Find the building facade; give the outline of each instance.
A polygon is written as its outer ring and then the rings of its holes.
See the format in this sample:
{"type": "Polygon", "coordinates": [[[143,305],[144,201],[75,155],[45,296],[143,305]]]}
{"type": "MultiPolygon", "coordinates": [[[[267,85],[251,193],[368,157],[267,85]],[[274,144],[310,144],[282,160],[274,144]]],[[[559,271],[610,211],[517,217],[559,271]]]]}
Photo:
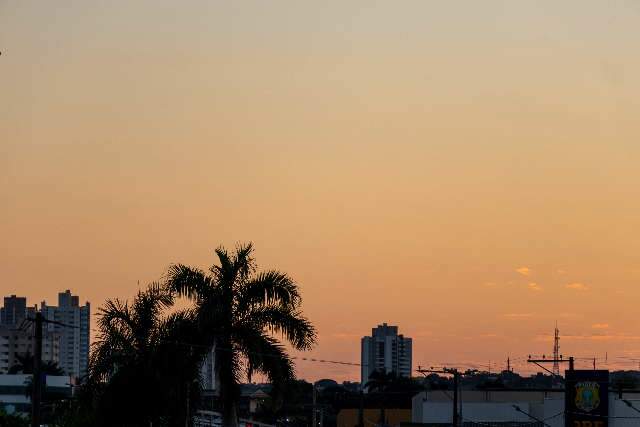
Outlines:
{"type": "Polygon", "coordinates": [[[398,326],[391,326],[384,323],[372,329],[372,334],[361,339],[361,383],[363,387],[366,384],[374,371],[380,371],[390,373],[394,371],[396,375],[410,377],[412,372],[412,339],[398,333],[398,326]]]}
{"type": "Polygon", "coordinates": [[[19,297],[15,295],[12,295],[8,297],[4,297],[4,302],[3,307],[0,308],[0,325],[3,326],[13,327],[20,326],[25,319],[35,316],[35,307],[27,307],[27,301],[26,297],[19,297]]]}
{"type": "MultiPolygon", "coordinates": [[[[33,324],[28,326],[21,328],[5,326],[0,326],[0,374],[4,374],[8,373],[9,369],[18,363],[18,356],[35,355],[35,343],[33,331],[33,324]]],[[[42,352],[42,361],[59,363],[60,353],[60,338],[57,334],[50,332],[43,333],[42,352]]]]}
{"type": "Polygon", "coordinates": [[[79,297],[72,295],[70,290],[58,294],[58,306],[50,306],[42,301],[41,310],[44,318],[51,322],[45,322],[44,327],[46,331],[57,334],[60,338],[60,350],[59,365],[65,374],[77,379],[81,379],[86,376],[89,356],[90,334],[90,303],[86,302],[83,306],[79,306],[79,297]]]}
{"type": "MultiPolygon", "coordinates": [[[[0,374],[5,374],[11,368],[18,363],[18,356],[35,355],[33,323],[27,320],[35,318],[36,307],[28,307],[26,297],[19,297],[14,295],[4,297],[3,305],[0,309],[0,374]]],[[[54,333],[45,332],[43,335],[42,358],[45,361],[59,362],[60,341],[58,336],[54,333]]]]}
{"type": "MultiPolygon", "coordinates": [[[[0,409],[9,414],[16,414],[27,415],[31,410],[31,400],[28,392],[33,375],[18,374],[16,375],[0,375],[0,409]]],[[[44,393],[50,396],[69,399],[72,394],[72,385],[70,377],[66,376],[54,376],[48,375],[45,379],[44,388],[44,393]]]]}

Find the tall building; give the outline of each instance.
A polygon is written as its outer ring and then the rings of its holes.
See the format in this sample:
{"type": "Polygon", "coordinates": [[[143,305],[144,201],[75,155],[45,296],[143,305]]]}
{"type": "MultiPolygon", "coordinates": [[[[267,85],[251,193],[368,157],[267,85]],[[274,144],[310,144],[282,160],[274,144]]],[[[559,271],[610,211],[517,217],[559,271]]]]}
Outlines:
{"type": "MultiPolygon", "coordinates": [[[[4,374],[8,372],[10,368],[17,364],[18,360],[18,356],[35,355],[35,350],[34,325],[32,323],[22,328],[0,325],[0,374],[4,374]]],[[[59,363],[60,351],[60,338],[57,334],[50,332],[43,333],[42,350],[42,360],[59,363]]]]}
{"type": "Polygon", "coordinates": [[[72,295],[70,290],[58,294],[58,306],[48,306],[46,302],[42,302],[41,309],[44,318],[53,322],[45,322],[44,327],[47,331],[60,335],[60,356],[59,365],[68,376],[82,379],[86,375],[89,355],[90,319],[90,303],[86,302],[84,306],[79,306],[79,297],[72,295]]]}
{"type": "Polygon", "coordinates": [[[398,326],[390,326],[385,323],[377,327],[372,329],[372,335],[363,337],[361,341],[361,383],[363,387],[370,378],[371,373],[377,370],[389,373],[394,372],[399,376],[405,376],[410,377],[412,372],[412,339],[398,333],[398,326]]]}
{"type": "Polygon", "coordinates": [[[2,308],[0,308],[0,325],[11,327],[16,326],[20,326],[23,320],[28,317],[32,317],[35,313],[35,308],[27,307],[27,301],[26,297],[17,297],[15,294],[8,297],[4,297],[4,304],[2,308]]]}
{"type": "MultiPolygon", "coordinates": [[[[31,354],[35,355],[33,323],[25,322],[25,320],[35,318],[36,307],[27,307],[27,301],[26,297],[19,297],[15,295],[4,297],[3,307],[0,308],[0,373],[5,373],[18,362],[17,356],[31,354]]],[[[52,333],[43,333],[42,360],[47,361],[59,362],[59,337],[52,333]]]]}

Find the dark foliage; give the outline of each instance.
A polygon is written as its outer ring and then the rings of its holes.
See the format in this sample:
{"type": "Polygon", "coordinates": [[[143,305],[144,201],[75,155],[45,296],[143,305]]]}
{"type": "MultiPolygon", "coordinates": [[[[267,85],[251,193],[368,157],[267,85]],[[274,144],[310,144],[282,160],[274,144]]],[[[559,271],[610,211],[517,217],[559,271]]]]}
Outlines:
{"type": "Polygon", "coordinates": [[[92,418],[92,425],[132,427],[143,426],[185,426],[185,421],[198,407],[200,392],[199,368],[207,352],[207,348],[201,345],[200,335],[195,327],[193,312],[185,310],[167,314],[174,302],[173,295],[162,286],[153,283],[144,291],[139,292],[131,304],[116,299],[107,301],[98,314],[99,335],[90,357],[89,375],[80,396],[78,407],[73,409],[82,417],[92,418]]]}
{"type": "MultiPolygon", "coordinates": [[[[8,370],[8,374],[33,374],[34,370],[34,357],[29,352],[24,354],[19,354],[16,356],[17,362],[8,370]]],[[[41,371],[46,375],[63,375],[64,373],[57,363],[52,361],[42,361],[41,371]]]]}
{"type": "Polygon", "coordinates": [[[199,269],[179,264],[170,267],[166,286],[173,292],[190,299],[198,330],[206,337],[206,345],[215,345],[217,374],[220,388],[224,426],[237,426],[237,404],[239,396],[239,382],[244,375],[250,380],[254,373],[264,374],[273,385],[272,396],[276,405],[281,404],[285,386],[295,377],[293,364],[283,345],[275,336],[282,336],[295,350],[308,350],[315,342],[315,329],[300,311],[301,297],[294,281],[286,274],[273,270],[258,272],[253,256],[253,245],[239,245],[232,254],[222,247],[215,250],[219,263],[214,265],[206,272],[199,269]]]}

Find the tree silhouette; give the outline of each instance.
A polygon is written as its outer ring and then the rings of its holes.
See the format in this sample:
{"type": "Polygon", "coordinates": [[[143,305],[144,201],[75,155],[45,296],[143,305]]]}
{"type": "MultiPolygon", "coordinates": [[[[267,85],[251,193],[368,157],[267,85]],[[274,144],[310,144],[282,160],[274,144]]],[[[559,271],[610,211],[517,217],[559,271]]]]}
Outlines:
{"type": "Polygon", "coordinates": [[[165,313],[174,303],[173,294],[160,284],[151,284],[147,290],[138,292],[131,305],[118,299],[108,300],[98,313],[99,334],[90,358],[89,373],[85,390],[91,397],[82,400],[93,405],[96,425],[120,426],[145,426],[154,425],[173,426],[184,425],[191,413],[186,408],[197,408],[200,393],[199,368],[206,354],[206,348],[191,344],[198,342],[197,331],[192,328],[195,322],[189,309],[169,314],[165,313]]]}
{"type": "MultiPolygon", "coordinates": [[[[405,381],[403,381],[405,377],[399,376],[393,371],[388,372],[383,370],[375,370],[369,375],[369,380],[365,385],[366,389],[371,393],[383,394],[401,383],[404,385],[405,381]]],[[[379,425],[383,426],[386,425],[385,403],[383,398],[380,402],[380,406],[379,425]]]]}
{"type": "Polygon", "coordinates": [[[272,270],[257,273],[256,263],[252,257],[253,244],[239,245],[231,255],[223,246],[215,250],[219,263],[210,267],[208,272],[180,264],[171,266],[168,272],[167,285],[172,291],[191,300],[199,328],[206,336],[208,345],[215,345],[216,375],[219,382],[224,426],[237,427],[237,404],[239,397],[239,383],[244,373],[250,379],[253,373],[263,373],[273,384],[273,396],[276,400],[282,393],[284,385],[295,377],[293,364],[283,345],[273,334],[279,334],[297,350],[306,350],[311,348],[316,338],[315,329],[300,311],[301,297],[294,281],[284,273],[272,270]]]}
{"type": "Polygon", "coordinates": [[[3,407],[0,407],[0,426],[5,427],[28,427],[29,424],[27,419],[19,415],[13,414],[7,414],[3,407]]]}
{"type": "MultiPolygon", "coordinates": [[[[34,357],[31,353],[16,354],[16,363],[8,370],[8,374],[33,374],[34,370],[34,357]]],[[[41,366],[41,372],[46,375],[50,375],[55,376],[64,375],[64,372],[55,361],[46,360],[48,361],[42,361],[41,366]]]]}

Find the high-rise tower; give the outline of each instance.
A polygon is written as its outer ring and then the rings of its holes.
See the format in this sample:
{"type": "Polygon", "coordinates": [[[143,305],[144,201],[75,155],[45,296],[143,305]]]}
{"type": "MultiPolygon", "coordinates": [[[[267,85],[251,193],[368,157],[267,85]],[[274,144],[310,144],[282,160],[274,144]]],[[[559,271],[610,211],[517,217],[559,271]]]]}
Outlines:
{"type": "Polygon", "coordinates": [[[375,370],[390,373],[394,371],[396,375],[410,377],[412,370],[412,339],[398,333],[398,326],[391,326],[384,323],[376,328],[372,328],[372,335],[363,337],[361,341],[361,377],[362,385],[366,384],[369,380],[370,376],[375,370]]]}
{"type": "Polygon", "coordinates": [[[60,358],[59,365],[66,375],[81,379],[86,375],[89,355],[90,335],[90,305],[87,301],[84,306],[79,306],[79,297],[71,294],[69,290],[58,294],[58,306],[49,306],[42,301],[41,311],[45,319],[54,322],[46,323],[45,327],[48,332],[54,332],[60,336],[60,358]]]}
{"type": "Polygon", "coordinates": [[[553,364],[553,373],[556,378],[560,376],[559,362],[560,352],[559,354],[560,348],[559,341],[560,339],[558,326],[556,321],[556,324],[554,334],[554,340],[553,357],[554,361],[553,364]]]}

